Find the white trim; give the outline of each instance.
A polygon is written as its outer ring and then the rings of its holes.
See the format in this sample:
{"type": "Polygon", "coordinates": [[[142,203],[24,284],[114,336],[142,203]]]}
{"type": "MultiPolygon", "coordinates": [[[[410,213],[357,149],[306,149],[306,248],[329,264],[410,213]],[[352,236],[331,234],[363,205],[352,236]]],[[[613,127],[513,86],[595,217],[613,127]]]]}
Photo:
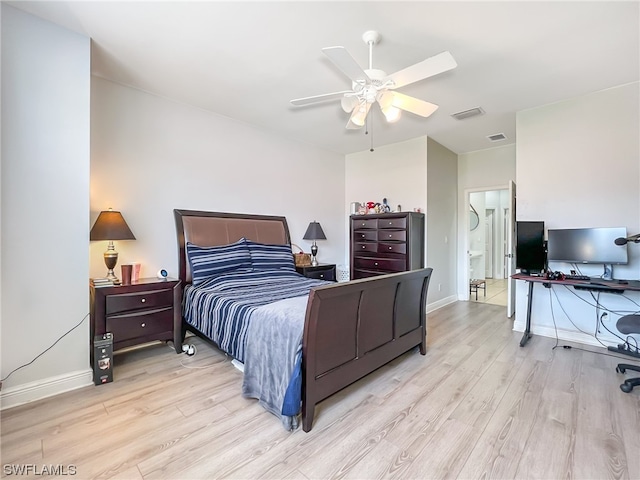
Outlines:
{"type": "Polygon", "coordinates": [[[445,306],[455,302],[458,300],[455,295],[451,295],[435,302],[427,305],[426,313],[428,314],[433,312],[445,306]]]}
{"type": "Polygon", "coordinates": [[[87,370],[77,371],[41,380],[4,389],[0,393],[0,410],[6,409],[63,393],[90,385],[93,385],[93,374],[92,370],[88,369],[87,370]]]}
{"type": "MultiPolygon", "coordinates": [[[[592,346],[603,347],[602,343],[609,346],[615,346],[622,341],[616,341],[615,337],[605,336],[605,334],[599,335],[597,340],[592,334],[572,330],[558,329],[557,332],[557,336],[558,340],[578,343],[592,346]],[[602,342],[598,342],[598,338],[602,342]]],[[[531,326],[531,334],[556,339],[556,330],[554,327],[546,326],[531,326]]],[[[525,322],[514,322],[513,330],[517,332],[524,332],[525,322]]]]}

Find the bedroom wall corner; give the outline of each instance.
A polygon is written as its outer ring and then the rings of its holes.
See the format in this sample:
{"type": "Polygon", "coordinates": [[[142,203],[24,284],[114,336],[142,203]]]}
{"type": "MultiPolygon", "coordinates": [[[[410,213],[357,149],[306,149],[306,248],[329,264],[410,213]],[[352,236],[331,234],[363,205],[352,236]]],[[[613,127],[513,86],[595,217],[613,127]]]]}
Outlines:
{"type": "Polygon", "coordinates": [[[437,304],[452,298],[448,303],[455,300],[457,272],[456,265],[456,229],[457,209],[458,155],[432,139],[427,138],[427,174],[426,235],[426,256],[427,266],[434,268],[430,283],[428,299],[428,304],[437,304]]]}
{"type": "MultiPolygon", "coordinates": [[[[309,222],[316,220],[321,223],[328,240],[318,241],[320,262],[340,264],[345,252],[343,215],[344,195],[344,156],[291,140],[278,137],[257,128],[208,111],[93,76],[91,116],[91,222],[104,209],[111,207],[122,212],[137,240],[116,242],[120,263],[141,262],[142,277],[154,276],[160,268],[165,268],[173,278],[177,276],[178,252],[173,209],[186,209],[286,216],[292,242],[309,252],[312,243],[302,239],[309,222]]],[[[102,256],[107,243],[93,241],[90,247],[90,276],[104,276],[105,268],[102,256]]]]}
{"type": "Polygon", "coordinates": [[[0,398],[2,408],[8,407],[90,384],[88,311],[89,161],[90,39],[1,3],[2,160],[1,175],[1,268],[0,369],[3,380],[16,368],[33,360],[73,327],[78,325],[34,363],[17,371],[4,381],[0,398]]]}

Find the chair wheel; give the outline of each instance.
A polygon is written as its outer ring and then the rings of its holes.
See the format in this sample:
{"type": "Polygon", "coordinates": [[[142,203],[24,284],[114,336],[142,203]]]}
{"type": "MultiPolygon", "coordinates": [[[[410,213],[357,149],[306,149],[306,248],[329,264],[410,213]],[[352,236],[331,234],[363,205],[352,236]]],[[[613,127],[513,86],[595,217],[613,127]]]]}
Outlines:
{"type": "Polygon", "coordinates": [[[633,386],[630,385],[626,383],[624,383],[620,385],[620,389],[624,392],[626,393],[630,393],[633,389],[633,386]]]}
{"type": "Polygon", "coordinates": [[[617,368],[616,366],[616,372],[618,373],[622,373],[623,375],[626,371],[627,370],[623,367],[618,366],[617,368]]]}

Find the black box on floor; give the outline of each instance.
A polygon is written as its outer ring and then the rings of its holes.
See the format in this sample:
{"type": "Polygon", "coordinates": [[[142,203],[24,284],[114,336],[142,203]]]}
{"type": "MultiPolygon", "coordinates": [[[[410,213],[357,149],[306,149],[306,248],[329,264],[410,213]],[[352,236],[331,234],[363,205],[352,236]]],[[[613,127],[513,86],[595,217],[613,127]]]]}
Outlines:
{"type": "Polygon", "coordinates": [[[93,366],[94,374],[94,384],[99,385],[113,381],[113,366],[112,362],[113,354],[113,338],[111,333],[107,333],[94,337],[94,362],[93,366]]]}

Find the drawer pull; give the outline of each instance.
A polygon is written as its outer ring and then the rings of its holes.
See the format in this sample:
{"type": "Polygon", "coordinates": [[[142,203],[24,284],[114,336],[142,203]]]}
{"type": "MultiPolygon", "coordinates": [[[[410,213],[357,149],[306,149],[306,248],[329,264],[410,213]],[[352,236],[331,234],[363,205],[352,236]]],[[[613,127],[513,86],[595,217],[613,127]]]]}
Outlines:
{"type": "Polygon", "coordinates": [[[363,238],[365,238],[365,235],[363,234],[360,236],[363,238]]]}
{"type": "Polygon", "coordinates": [[[320,278],[324,278],[324,274],[320,274],[320,276],[319,274],[320,278]]]}
{"type": "Polygon", "coordinates": [[[373,264],[376,266],[378,266],[378,263],[376,262],[373,264]]]}
{"type": "Polygon", "coordinates": [[[389,238],[392,238],[392,234],[389,234],[389,238]]]}
{"type": "Polygon", "coordinates": [[[141,326],[143,329],[146,325],[146,323],[142,323],[141,326]]]}
{"type": "Polygon", "coordinates": [[[145,303],[146,301],[145,297],[144,299],[143,297],[141,300],[141,303],[145,303]]]}
{"type": "Polygon", "coordinates": [[[363,245],[362,248],[365,249],[367,247],[363,245]]]}
{"type": "Polygon", "coordinates": [[[390,249],[388,250],[392,250],[392,247],[391,246],[387,247],[390,249]]]}
{"type": "Polygon", "coordinates": [[[393,221],[392,223],[390,220],[389,225],[393,225],[393,221]]]}

